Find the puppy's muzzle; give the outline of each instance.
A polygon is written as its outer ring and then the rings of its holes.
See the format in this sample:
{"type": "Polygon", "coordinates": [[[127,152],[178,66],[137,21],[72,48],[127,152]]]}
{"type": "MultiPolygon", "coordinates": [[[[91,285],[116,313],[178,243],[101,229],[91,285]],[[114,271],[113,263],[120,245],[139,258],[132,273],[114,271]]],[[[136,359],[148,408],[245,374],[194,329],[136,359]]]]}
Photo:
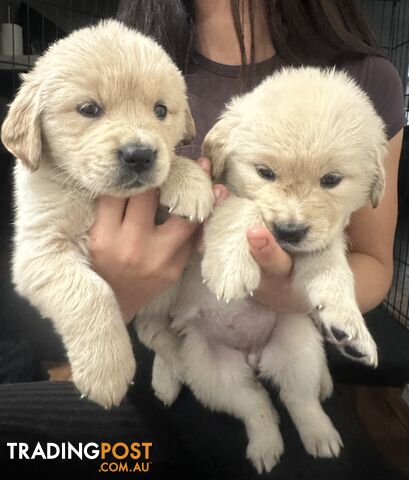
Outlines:
{"type": "Polygon", "coordinates": [[[273,233],[276,239],[279,243],[283,242],[291,244],[296,244],[303,240],[309,231],[309,227],[302,224],[278,223],[273,223],[273,233]]]}
{"type": "Polygon", "coordinates": [[[131,172],[139,174],[151,170],[156,160],[157,152],[148,146],[134,143],[130,143],[120,147],[118,151],[118,159],[122,167],[131,172]]]}

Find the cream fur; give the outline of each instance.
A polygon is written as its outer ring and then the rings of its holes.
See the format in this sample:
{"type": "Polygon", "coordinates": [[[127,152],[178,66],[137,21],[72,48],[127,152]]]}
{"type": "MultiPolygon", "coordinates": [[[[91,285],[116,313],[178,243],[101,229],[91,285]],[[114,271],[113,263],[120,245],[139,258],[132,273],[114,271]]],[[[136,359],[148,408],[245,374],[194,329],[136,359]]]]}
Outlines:
{"type": "Polygon", "coordinates": [[[232,414],[244,422],[249,440],[247,455],[259,472],[271,470],[284,450],[279,430],[277,415],[266,392],[257,379],[257,374],[279,386],[281,399],[287,407],[307,451],[314,456],[331,457],[339,454],[343,442],[319,403],[332,393],[332,382],[327,366],[321,335],[308,315],[280,315],[264,310],[245,298],[258,287],[261,276],[260,269],[250,252],[246,234],[248,228],[263,225],[272,230],[274,222],[297,223],[309,226],[308,234],[297,244],[281,244],[294,258],[294,287],[307,292],[312,308],[311,315],[335,343],[331,328],[342,330],[347,336],[340,342],[342,351],[348,344],[363,353],[362,362],[377,366],[377,350],[356,303],[353,276],[346,260],[344,231],[352,213],[369,202],[376,206],[385,186],[383,162],[386,142],[383,123],[366,95],[345,73],[312,68],[286,69],[267,79],[251,93],[233,100],[204,141],[203,153],[212,160],[215,177],[225,182],[233,194],[213,214],[204,231],[205,252],[202,261],[195,259],[184,276],[177,303],[173,311],[174,321],[171,327],[182,335],[179,358],[172,364],[156,358],[153,373],[153,387],[167,405],[177,397],[179,387],[178,378],[186,382],[199,400],[212,409],[232,414]],[[320,179],[329,172],[343,176],[340,184],[330,189],[320,186],[320,179]],[[261,178],[256,169],[261,165],[271,168],[276,175],[274,182],[261,178]]]}
{"type": "MultiPolygon", "coordinates": [[[[49,317],[63,340],[72,369],[73,380],[82,394],[105,407],[120,403],[135,372],[135,363],[129,337],[115,296],[110,286],[91,269],[88,248],[88,231],[94,220],[95,200],[103,194],[129,198],[148,188],[160,187],[162,204],[173,209],[174,214],[190,217],[194,221],[202,221],[209,213],[213,204],[213,194],[210,182],[201,168],[192,161],[175,155],[174,148],[181,141],[190,141],[194,133],[194,125],[189,111],[183,77],[161,47],[154,41],[110,19],[93,27],[79,30],[53,45],[37,62],[33,70],[23,76],[23,84],[11,107],[2,129],[2,142],[18,159],[15,169],[16,230],[14,239],[13,280],[17,291],[31,302],[45,317],[49,317]],[[127,187],[117,156],[119,147],[130,142],[148,144],[158,152],[154,166],[139,188],[127,187]],[[97,118],[86,118],[78,113],[77,106],[93,100],[103,107],[102,115],[97,118]],[[168,116],[162,121],[154,115],[153,109],[156,101],[164,102],[168,109],[168,116]]],[[[144,313],[154,312],[156,323],[150,325],[151,336],[166,323],[168,309],[174,299],[176,286],[145,308],[144,313]]]]}

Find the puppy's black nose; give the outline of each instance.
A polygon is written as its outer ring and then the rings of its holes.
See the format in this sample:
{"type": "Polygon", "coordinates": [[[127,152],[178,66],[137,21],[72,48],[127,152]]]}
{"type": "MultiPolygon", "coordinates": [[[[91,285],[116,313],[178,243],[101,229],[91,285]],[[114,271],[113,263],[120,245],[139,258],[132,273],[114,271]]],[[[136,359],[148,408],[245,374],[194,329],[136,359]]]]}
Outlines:
{"type": "Polygon", "coordinates": [[[309,229],[310,228],[306,226],[301,224],[294,224],[274,223],[273,225],[274,235],[278,241],[282,241],[290,243],[297,243],[301,241],[306,235],[309,229]]]}
{"type": "Polygon", "coordinates": [[[138,144],[130,143],[120,147],[118,151],[118,157],[119,161],[129,169],[137,173],[141,173],[151,169],[155,161],[156,157],[156,151],[149,147],[138,144]]]}

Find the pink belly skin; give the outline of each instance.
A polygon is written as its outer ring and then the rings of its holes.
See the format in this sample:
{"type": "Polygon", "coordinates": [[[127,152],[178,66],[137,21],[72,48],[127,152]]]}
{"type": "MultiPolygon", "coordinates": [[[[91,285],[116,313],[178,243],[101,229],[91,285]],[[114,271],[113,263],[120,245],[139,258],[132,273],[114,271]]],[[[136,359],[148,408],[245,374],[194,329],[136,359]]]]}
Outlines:
{"type": "Polygon", "coordinates": [[[258,306],[252,302],[248,301],[243,301],[215,310],[210,310],[202,309],[201,315],[194,324],[206,338],[210,347],[219,350],[223,346],[242,351],[246,358],[246,360],[253,368],[257,368],[262,352],[265,347],[270,340],[276,323],[276,315],[272,312],[258,306]]]}

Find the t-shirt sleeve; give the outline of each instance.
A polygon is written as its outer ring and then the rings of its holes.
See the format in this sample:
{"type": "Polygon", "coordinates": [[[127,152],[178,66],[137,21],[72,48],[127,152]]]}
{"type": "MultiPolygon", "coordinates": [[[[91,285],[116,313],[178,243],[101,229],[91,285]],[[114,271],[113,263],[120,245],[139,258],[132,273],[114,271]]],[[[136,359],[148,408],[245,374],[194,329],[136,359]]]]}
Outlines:
{"type": "Polygon", "coordinates": [[[367,93],[371,99],[378,113],[385,122],[388,139],[390,139],[400,131],[406,123],[405,118],[404,103],[402,83],[398,72],[391,62],[384,58],[375,56],[366,58],[361,67],[359,78],[359,82],[361,86],[367,93]]]}

